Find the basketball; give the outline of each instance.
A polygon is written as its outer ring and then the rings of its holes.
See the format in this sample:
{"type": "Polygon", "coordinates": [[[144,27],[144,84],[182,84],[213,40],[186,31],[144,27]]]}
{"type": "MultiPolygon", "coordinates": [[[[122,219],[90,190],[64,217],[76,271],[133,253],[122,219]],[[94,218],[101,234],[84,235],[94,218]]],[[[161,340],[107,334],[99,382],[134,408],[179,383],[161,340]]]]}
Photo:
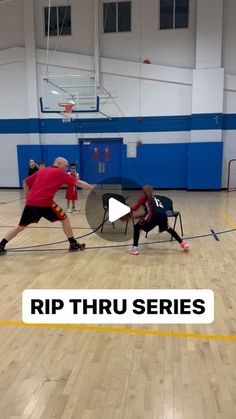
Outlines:
{"type": "Polygon", "coordinates": [[[119,220],[123,222],[127,222],[132,216],[132,214],[130,211],[129,213],[121,217],[119,220]]]}

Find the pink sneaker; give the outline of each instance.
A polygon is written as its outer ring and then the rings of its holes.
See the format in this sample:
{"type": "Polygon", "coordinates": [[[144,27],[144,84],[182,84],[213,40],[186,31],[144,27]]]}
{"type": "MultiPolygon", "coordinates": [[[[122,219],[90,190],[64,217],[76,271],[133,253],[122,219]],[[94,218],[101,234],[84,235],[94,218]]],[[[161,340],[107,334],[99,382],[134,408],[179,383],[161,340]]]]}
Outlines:
{"type": "Polygon", "coordinates": [[[139,253],[139,251],[137,247],[133,246],[129,252],[131,255],[138,255],[139,253]]]}
{"type": "Polygon", "coordinates": [[[189,246],[187,242],[183,241],[180,243],[181,248],[184,250],[188,250],[189,248],[189,246]]]}

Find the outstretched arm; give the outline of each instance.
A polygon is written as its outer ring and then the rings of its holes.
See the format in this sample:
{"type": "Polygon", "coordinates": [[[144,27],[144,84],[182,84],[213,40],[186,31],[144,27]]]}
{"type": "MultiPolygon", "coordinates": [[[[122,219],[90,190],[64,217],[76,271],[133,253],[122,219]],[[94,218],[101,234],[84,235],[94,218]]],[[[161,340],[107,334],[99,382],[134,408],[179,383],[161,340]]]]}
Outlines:
{"type": "MultiPolygon", "coordinates": [[[[140,207],[144,207],[145,204],[147,200],[147,197],[143,194],[142,194],[138,201],[131,207],[131,211],[134,212],[136,212],[140,207]]],[[[133,215],[133,218],[137,219],[141,219],[145,217],[146,216],[146,212],[142,212],[141,214],[137,215],[133,215]]]]}
{"type": "Polygon", "coordinates": [[[134,204],[131,208],[132,211],[135,212],[142,206],[146,203],[147,199],[147,197],[143,194],[142,194],[138,201],[137,200],[136,204],[134,204]]]}
{"type": "Polygon", "coordinates": [[[79,179],[77,179],[77,185],[83,189],[87,189],[89,190],[93,189],[93,186],[86,182],[79,179]]]}
{"type": "Polygon", "coordinates": [[[23,184],[23,188],[26,196],[27,196],[29,191],[29,187],[25,181],[24,179],[23,184]]]}
{"type": "Polygon", "coordinates": [[[37,177],[38,173],[39,172],[35,172],[33,175],[29,176],[25,179],[24,178],[23,184],[23,188],[26,195],[27,196],[29,192],[30,187],[33,185],[37,177]]]}

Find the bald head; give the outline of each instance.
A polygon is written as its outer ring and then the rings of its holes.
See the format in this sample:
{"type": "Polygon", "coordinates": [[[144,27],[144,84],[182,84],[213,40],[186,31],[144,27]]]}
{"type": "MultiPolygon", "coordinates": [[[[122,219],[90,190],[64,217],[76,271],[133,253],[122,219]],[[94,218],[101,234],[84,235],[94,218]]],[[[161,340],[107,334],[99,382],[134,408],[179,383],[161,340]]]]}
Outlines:
{"type": "Polygon", "coordinates": [[[66,171],[66,170],[68,166],[68,162],[65,158],[61,157],[57,157],[54,161],[53,165],[59,168],[64,171],[66,171]]]}

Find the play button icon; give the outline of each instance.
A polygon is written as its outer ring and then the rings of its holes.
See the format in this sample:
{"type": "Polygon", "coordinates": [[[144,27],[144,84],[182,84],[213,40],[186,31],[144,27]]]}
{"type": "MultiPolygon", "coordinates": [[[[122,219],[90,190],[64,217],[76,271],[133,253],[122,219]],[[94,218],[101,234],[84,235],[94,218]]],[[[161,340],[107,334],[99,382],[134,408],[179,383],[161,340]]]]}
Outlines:
{"type": "Polygon", "coordinates": [[[130,207],[122,203],[116,199],[112,198],[110,198],[109,201],[109,220],[110,222],[114,222],[116,221],[127,214],[130,213],[130,207]]]}
{"type": "Polygon", "coordinates": [[[113,242],[114,244],[132,241],[133,235],[133,228],[136,220],[131,217],[126,217],[124,216],[130,213],[130,207],[136,203],[140,196],[141,186],[131,179],[122,177],[123,178],[104,178],[102,182],[97,184],[92,191],[88,194],[85,207],[85,213],[88,225],[90,226],[91,230],[88,234],[95,242],[99,247],[100,240],[105,241],[113,242]],[[96,241],[96,236],[99,236],[99,241],[96,241]]]}

